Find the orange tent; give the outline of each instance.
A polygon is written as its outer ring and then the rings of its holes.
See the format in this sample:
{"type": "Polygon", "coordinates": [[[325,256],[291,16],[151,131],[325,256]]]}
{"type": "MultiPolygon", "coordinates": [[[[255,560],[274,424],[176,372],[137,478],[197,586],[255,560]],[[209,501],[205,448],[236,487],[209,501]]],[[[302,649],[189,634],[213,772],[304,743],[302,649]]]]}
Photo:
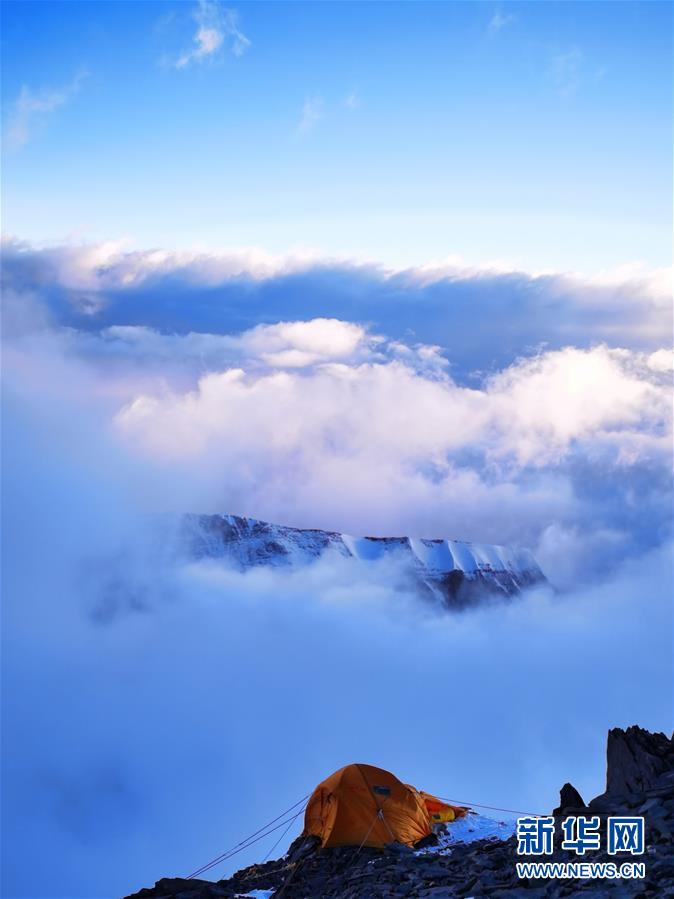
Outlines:
{"type": "Polygon", "coordinates": [[[452,807],[433,797],[404,784],[392,774],[382,769],[362,764],[352,764],[341,768],[317,786],[310,798],[306,808],[304,834],[320,837],[322,847],[353,845],[383,848],[386,844],[396,842],[412,845],[431,833],[432,824],[442,820],[452,820],[465,810],[452,807]],[[429,809],[429,803],[441,806],[450,817],[431,819],[440,809],[429,809]]]}

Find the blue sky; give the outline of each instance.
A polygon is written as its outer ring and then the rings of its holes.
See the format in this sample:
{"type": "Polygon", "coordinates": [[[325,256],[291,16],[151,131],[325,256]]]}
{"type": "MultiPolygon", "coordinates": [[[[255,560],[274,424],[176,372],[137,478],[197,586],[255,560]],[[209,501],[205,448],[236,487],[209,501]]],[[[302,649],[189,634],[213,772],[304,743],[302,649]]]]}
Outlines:
{"type": "Polygon", "coordinates": [[[31,241],[128,239],[131,246],[210,249],[253,245],[275,253],[308,247],[321,253],[373,258],[397,267],[458,254],[473,263],[497,259],[528,268],[596,271],[634,261],[657,267],[670,262],[671,194],[671,7],[664,3],[408,3],[237,4],[236,9],[207,3],[4,3],[4,231],[31,241]],[[195,40],[200,20],[207,33],[200,52],[195,40]]]}

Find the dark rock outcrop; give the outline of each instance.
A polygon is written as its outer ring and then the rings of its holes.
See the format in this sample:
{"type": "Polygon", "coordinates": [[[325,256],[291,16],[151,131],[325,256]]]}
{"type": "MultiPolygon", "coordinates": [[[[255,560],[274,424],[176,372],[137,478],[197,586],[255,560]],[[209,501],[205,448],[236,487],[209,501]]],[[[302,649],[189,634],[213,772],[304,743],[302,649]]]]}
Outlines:
{"type": "MultiPolygon", "coordinates": [[[[260,890],[272,890],[276,899],[440,899],[490,897],[494,898],[592,896],[603,897],[674,897],[674,741],[663,734],[654,734],[637,727],[609,731],[607,754],[607,782],[605,792],[585,806],[579,793],[568,783],[560,790],[560,806],[555,812],[558,835],[555,846],[560,847],[559,827],[565,814],[644,816],[646,827],[646,853],[638,858],[609,856],[604,841],[601,849],[585,853],[581,861],[600,862],[644,861],[646,868],[645,879],[581,880],[518,880],[515,862],[542,859],[516,855],[516,838],[457,843],[439,852],[432,847],[422,853],[347,847],[321,850],[299,837],[283,858],[243,869],[230,878],[216,883],[198,880],[165,879],[127,899],[233,899],[260,890]]],[[[578,862],[578,855],[558,848],[545,861],[578,862]]]]}
{"type": "Polygon", "coordinates": [[[572,814],[581,814],[586,810],[586,806],[580,794],[572,784],[566,782],[560,790],[560,804],[557,808],[553,810],[553,815],[558,816],[572,814]]]}
{"type": "Polygon", "coordinates": [[[674,767],[674,744],[662,733],[651,733],[637,726],[633,726],[625,730],[617,728],[610,731],[607,743],[607,770],[606,795],[628,795],[642,793],[671,786],[674,767]]]}

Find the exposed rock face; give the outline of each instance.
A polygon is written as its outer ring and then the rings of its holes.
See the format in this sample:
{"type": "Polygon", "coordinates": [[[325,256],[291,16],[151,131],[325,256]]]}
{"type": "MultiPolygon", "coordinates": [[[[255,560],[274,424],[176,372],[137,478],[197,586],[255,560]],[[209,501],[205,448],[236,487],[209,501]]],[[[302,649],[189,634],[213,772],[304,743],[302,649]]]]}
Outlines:
{"type": "Polygon", "coordinates": [[[565,783],[560,791],[560,805],[552,811],[554,816],[580,813],[587,808],[578,790],[569,783],[565,783]]]}
{"type": "Polygon", "coordinates": [[[397,570],[404,586],[414,586],[427,596],[454,607],[466,606],[485,596],[511,597],[527,587],[546,580],[530,551],[522,549],[441,539],[427,539],[404,537],[357,537],[330,531],[292,528],[232,515],[188,515],[180,516],[175,525],[176,543],[192,558],[222,559],[241,571],[258,566],[301,567],[329,554],[343,558],[352,558],[365,563],[388,559],[397,562],[397,570]]]}
{"type": "MultiPolygon", "coordinates": [[[[390,847],[384,850],[345,848],[321,850],[298,838],[283,858],[241,870],[231,878],[217,882],[175,878],[158,881],[154,888],[142,890],[127,899],[226,899],[254,895],[253,891],[272,891],[276,899],[393,899],[400,896],[421,899],[451,899],[455,897],[555,897],[592,895],[599,897],[674,897],[674,742],[663,734],[653,734],[633,726],[625,731],[616,729],[609,732],[607,759],[607,791],[584,808],[580,794],[568,783],[561,789],[561,807],[580,801],[580,813],[644,815],[646,823],[646,853],[638,858],[646,863],[646,879],[564,881],[522,880],[517,879],[515,863],[528,858],[516,855],[516,839],[456,843],[444,851],[431,847],[421,853],[404,847],[390,847]]],[[[626,860],[608,855],[604,846],[599,850],[586,853],[581,860],[590,862],[626,860]]],[[[556,848],[549,861],[579,861],[576,855],[556,848]]]]}
{"type": "Polygon", "coordinates": [[[633,726],[624,731],[618,728],[609,731],[607,746],[607,772],[606,795],[626,795],[642,793],[672,785],[671,773],[674,768],[674,744],[664,734],[658,733],[653,734],[637,726],[633,726]]]}

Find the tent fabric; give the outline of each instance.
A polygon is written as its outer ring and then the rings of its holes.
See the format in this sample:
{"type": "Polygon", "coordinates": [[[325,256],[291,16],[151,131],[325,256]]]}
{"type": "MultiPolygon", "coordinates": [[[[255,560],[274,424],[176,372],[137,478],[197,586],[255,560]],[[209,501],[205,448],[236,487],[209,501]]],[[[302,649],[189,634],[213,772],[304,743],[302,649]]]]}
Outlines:
{"type": "Polygon", "coordinates": [[[380,848],[387,844],[395,842],[412,845],[430,834],[433,824],[441,820],[453,820],[459,810],[447,805],[437,798],[404,784],[390,772],[366,764],[350,764],[336,771],[316,787],[309,800],[305,813],[304,835],[313,835],[319,838],[323,847],[356,845],[380,848]],[[435,814],[452,816],[433,820],[435,814]]]}

